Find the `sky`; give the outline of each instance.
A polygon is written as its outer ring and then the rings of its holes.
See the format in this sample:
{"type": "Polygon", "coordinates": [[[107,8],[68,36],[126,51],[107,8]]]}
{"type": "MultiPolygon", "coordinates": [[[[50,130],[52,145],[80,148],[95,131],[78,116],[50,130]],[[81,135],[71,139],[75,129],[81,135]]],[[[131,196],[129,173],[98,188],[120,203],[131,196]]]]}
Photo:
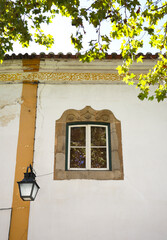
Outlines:
{"type": "MultiPolygon", "coordinates": [[[[15,53],[16,54],[22,53],[23,54],[27,53],[29,54],[34,53],[38,54],[44,51],[47,55],[50,51],[56,54],[60,52],[64,53],[62,54],[68,54],[66,53],[71,52],[71,53],[76,55],[77,51],[71,43],[71,38],[70,40],[71,33],[75,33],[75,29],[76,28],[71,25],[71,21],[69,18],[59,15],[52,21],[54,22],[48,25],[46,24],[41,25],[43,29],[46,34],[51,34],[54,38],[55,42],[53,46],[53,47],[48,50],[47,51],[45,46],[40,46],[37,44],[33,43],[32,42],[28,48],[22,48],[22,47],[19,43],[15,43],[14,46],[14,50],[13,52],[9,52],[9,54],[15,53]]],[[[95,30],[87,24],[86,28],[87,36],[84,42],[85,50],[88,45],[87,42],[92,39],[95,39],[96,35],[95,34],[95,30]]],[[[115,52],[119,53],[120,46],[120,42],[116,41],[111,44],[111,47],[110,52],[115,52]]],[[[104,33],[105,32],[109,32],[110,28],[109,23],[104,23],[102,27],[104,33]]]]}
{"type": "MultiPolygon", "coordinates": [[[[75,33],[75,27],[72,26],[70,18],[64,17],[60,16],[62,15],[57,15],[55,19],[53,19],[53,23],[52,23],[48,25],[43,23],[42,28],[46,34],[50,34],[54,37],[55,41],[53,47],[48,50],[43,46],[38,45],[38,44],[33,43],[32,42],[28,48],[22,48],[22,47],[19,43],[15,43],[14,46],[13,52],[10,51],[8,54],[12,54],[13,53],[17,54],[21,53],[23,54],[27,53],[29,54],[33,53],[40,54],[41,52],[45,52],[45,54],[52,52],[55,54],[57,54],[61,52],[64,54],[71,52],[72,54],[76,54],[77,52],[71,43],[71,38],[70,40],[71,33],[75,33]]],[[[85,35],[87,36],[84,42],[85,50],[88,46],[87,42],[91,40],[91,39],[95,39],[95,31],[92,27],[87,24],[86,29],[87,34],[85,35]]],[[[145,43],[144,48],[142,48],[139,52],[145,53],[149,52],[154,53],[158,52],[156,50],[151,48],[148,43],[148,37],[144,35],[144,41],[145,43]]],[[[110,48],[108,54],[115,52],[118,54],[120,53],[120,41],[116,40],[111,43],[110,48]]],[[[101,31],[102,34],[111,30],[109,22],[105,22],[102,26],[101,31]]]]}

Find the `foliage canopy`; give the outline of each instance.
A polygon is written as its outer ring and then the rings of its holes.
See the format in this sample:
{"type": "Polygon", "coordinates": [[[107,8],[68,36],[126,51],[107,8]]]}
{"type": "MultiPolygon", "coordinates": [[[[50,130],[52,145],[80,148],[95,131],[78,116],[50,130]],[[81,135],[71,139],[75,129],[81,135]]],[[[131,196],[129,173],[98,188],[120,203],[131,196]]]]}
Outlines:
{"type": "Polygon", "coordinates": [[[142,100],[146,98],[150,100],[156,98],[158,102],[167,98],[167,56],[166,52],[167,48],[167,23],[166,19],[167,9],[167,1],[161,0],[146,0],[142,1],[136,0],[93,0],[89,1],[79,0],[26,0],[22,1],[16,0],[0,0],[0,60],[2,60],[6,52],[13,49],[13,42],[18,40],[24,47],[28,47],[30,42],[34,41],[39,44],[44,45],[48,48],[54,44],[54,38],[50,35],[45,35],[42,29],[41,25],[45,23],[49,24],[56,15],[60,13],[64,16],[71,18],[72,26],[76,27],[76,33],[71,36],[71,40],[75,47],[80,53],[81,60],[89,62],[97,58],[103,59],[110,48],[111,42],[116,39],[121,40],[121,52],[123,60],[123,64],[117,68],[119,74],[123,74],[123,81],[129,84],[133,84],[133,79],[137,76],[129,70],[133,61],[142,62],[142,56],[137,55],[138,51],[143,48],[144,42],[143,40],[145,36],[149,37],[149,44],[159,52],[159,58],[154,67],[148,74],[140,74],[137,86],[140,90],[139,97],[142,100]],[[83,45],[83,41],[85,38],[88,24],[92,25],[96,30],[97,38],[89,40],[89,48],[85,51],[83,45]],[[104,21],[110,22],[110,33],[101,34],[104,21]],[[154,85],[156,86],[153,94],[149,87],[154,85]]]}

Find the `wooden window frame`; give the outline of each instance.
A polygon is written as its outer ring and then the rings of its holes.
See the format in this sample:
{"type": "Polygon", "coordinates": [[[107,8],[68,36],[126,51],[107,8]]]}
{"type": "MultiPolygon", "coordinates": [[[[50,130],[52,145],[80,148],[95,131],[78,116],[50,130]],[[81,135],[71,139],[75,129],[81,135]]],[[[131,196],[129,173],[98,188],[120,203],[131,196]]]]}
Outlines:
{"type": "Polygon", "coordinates": [[[67,110],[62,114],[61,118],[56,121],[55,136],[55,151],[54,174],[54,180],[60,180],[81,179],[107,180],[124,180],[123,163],[122,148],[121,127],[121,123],[114,115],[110,110],[93,110],[90,106],[86,106],[84,109],[80,110],[71,109],[67,110]],[[66,143],[67,139],[67,124],[75,124],[76,122],[81,123],[89,122],[94,123],[100,124],[101,123],[110,125],[110,131],[109,136],[111,141],[110,148],[110,152],[112,161],[111,162],[111,166],[110,170],[100,170],[102,171],[88,170],[83,171],[81,170],[74,171],[72,170],[67,170],[66,159],[67,147],[66,143]]]}
{"type": "MultiPolygon", "coordinates": [[[[98,171],[111,170],[111,148],[110,129],[110,125],[109,123],[85,122],[75,122],[71,123],[67,123],[66,126],[66,170],[71,171],[76,171],[80,170],[82,171],[91,170],[98,171]],[[86,151],[86,167],[84,168],[70,168],[70,131],[72,127],[85,127],[86,133],[86,143],[85,147],[86,151]],[[107,163],[107,167],[105,168],[92,168],[91,165],[91,156],[90,158],[91,146],[90,142],[91,140],[91,133],[90,135],[91,128],[92,126],[101,127],[99,126],[105,127],[106,131],[106,154],[107,160],[106,158],[107,163]]],[[[98,147],[100,147],[99,145],[98,147]]]]}

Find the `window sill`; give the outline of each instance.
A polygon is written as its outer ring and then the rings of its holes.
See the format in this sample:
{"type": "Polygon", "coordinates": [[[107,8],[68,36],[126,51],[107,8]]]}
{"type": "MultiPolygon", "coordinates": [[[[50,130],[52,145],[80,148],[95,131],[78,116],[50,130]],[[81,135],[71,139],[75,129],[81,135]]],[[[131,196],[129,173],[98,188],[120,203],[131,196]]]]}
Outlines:
{"type": "Polygon", "coordinates": [[[64,180],[75,179],[79,179],[102,180],[122,180],[124,179],[123,172],[119,170],[109,171],[111,170],[103,170],[99,171],[93,170],[86,170],[84,171],[80,170],[76,171],[72,170],[66,170],[68,171],[60,170],[61,169],[57,170],[56,169],[54,179],[57,180],[64,180]]]}

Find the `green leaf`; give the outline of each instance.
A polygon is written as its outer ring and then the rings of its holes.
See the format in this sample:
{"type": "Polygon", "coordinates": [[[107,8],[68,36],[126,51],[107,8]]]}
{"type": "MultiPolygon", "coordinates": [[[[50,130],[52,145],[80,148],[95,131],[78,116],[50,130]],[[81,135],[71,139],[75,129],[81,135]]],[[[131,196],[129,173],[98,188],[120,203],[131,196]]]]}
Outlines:
{"type": "Polygon", "coordinates": [[[137,63],[142,62],[143,62],[143,56],[141,54],[141,56],[137,58],[137,63]]]}

